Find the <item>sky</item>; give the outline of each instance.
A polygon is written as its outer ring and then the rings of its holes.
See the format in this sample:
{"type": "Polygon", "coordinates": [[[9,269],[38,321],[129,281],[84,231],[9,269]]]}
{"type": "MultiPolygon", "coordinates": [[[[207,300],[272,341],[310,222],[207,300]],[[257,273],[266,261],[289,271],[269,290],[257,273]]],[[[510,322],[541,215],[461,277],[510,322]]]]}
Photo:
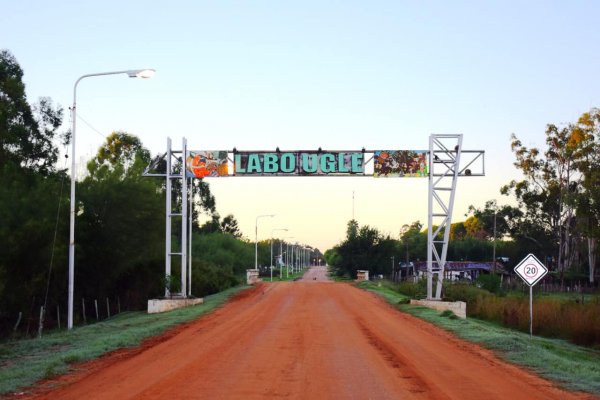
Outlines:
{"type": "MultiPolygon", "coordinates": [[[[168,136],[177,148],[185,136],[191,150],[271,150],[277,147],[288,150],[427,149],[430,134],[463,134],[463,150],[485,150],[485,177],[464,177],[458,182],[453,221],[464,220],[469,205],[481,206],[493,198],[503,205],[515,201],[498,193],[501,186],[519,177],[510,148],[510,134],[515,133],[526,146],[544,147],[546,123],[567,124],[600,103],[599,2],[593,1],[296,1],[174,1],[152,3],[138,1],[3,1],[0,17],[0,48],[8,49],[21,65],[30,103],[45,95],[65,109],[64,130],[69,128],[74,82],[83,74],[144,68],[157,69],[151,80],[131,79],[124,75],[86,78],[77,86],[77,159],[82,167],[112,131],[121,130],[137,135],[153,154],[164,153],[168,136]]],[[[245,236],[254,241],[256,215],[275,214],[274,218],[259,219],[258,240],[286,236],[324,251],[344,239],[347,222],[354,216],[360,225],[369,225],[397,238],[402,225],[427,220],[427,179],[237,177],[209,180],[220,215],[234,214],[245,236]]]]}

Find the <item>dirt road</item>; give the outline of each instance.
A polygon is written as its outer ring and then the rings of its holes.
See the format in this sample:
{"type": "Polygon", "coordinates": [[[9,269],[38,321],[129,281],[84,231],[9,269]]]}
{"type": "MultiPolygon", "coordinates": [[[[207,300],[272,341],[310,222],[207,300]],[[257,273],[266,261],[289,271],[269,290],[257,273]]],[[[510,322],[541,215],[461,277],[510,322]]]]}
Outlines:
{"type": "Polygon", "coordinates": [[[456,339],[447,333],[411,316],[396,311],[376,296],[346,284],[325,282],[322,271],[313,270],[305,281],[260,285],[239,295],[222,308],[189,325],[164,341],[136,352],[117,353],[85,366],[90,371],[67,377],[62,387],[37,398],[82,399],[267,399],[273,398],[314,399],[567,399],[584,397],[559,390],[548,382],[511,365],[501,362],[488,351],[456,339]]]}

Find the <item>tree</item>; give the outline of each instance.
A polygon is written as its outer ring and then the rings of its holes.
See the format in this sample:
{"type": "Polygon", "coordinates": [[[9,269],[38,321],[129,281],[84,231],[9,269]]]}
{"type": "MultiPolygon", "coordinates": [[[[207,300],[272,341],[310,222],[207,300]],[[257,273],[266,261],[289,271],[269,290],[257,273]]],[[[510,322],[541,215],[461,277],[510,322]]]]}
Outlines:
{"type": "Polygon", "coordinates": [[[230,214],[223,218],[223,219],[220,225],[221,231],[224,233],[226,233],[238,238],[241,237],[241,232],[239,228],[238,223],[234,216],[230,214]]]}
{"type": "Polygon", "coordinates": [[[148,150],[144,148],[138,137],[121,131],[114,131],[106,139],[105,143],[99,148],[95,158],[88,162],[88,170],[92,179],[100,179],[110,174],[119,179],[141,177],[141,172],[145,166],[149,164],[150,160],[150,154],[148,150]]]}
{"type": "Polygon", "coordinates": [[[373,274],[389,274],[392,268],[389,262],[391,256],[399,253],[398,248],[398,242],[392,239],[388,236],[382,235],[378,230],[367,225],[360,227],[354,219],[348,222],[346,239],[341,243],[331,252],[326,252],[327,262],[334,268],[334,272],[338,275],[354,276],[359,269],[367,269],[373,274]]]}
{"type": "MultiPolygon", "coordinates": [[[[14,56],[6,50],[0,50],[0,167],[12,162],[20,166],[34,171],[43,175],[47,175],[54,171],[58,153],[54,140],[58,135],[57,131],[62,123],[62,110],[59,106],[55,109],[50,98],[41,98],[38,103],[31,107],[28,102],[25,93],[25,86],[22,80],[23,72],[14,56]]],[[[63,140],[68,141],[68,137],[64,136],[63,140]]]]}
{"type": "Polygon", "coordinates": [[[120,295],[132,305],[141,305],[149,296],[160,294],[163,289],[161,281],[164,259],[164,198],[161,194],[161,182],[142,177],[143,170],[150,158],[149,153],[135,136],[122,132],[117,132],[110,135],[99,150],[96,157],[88,163],[89,176],[79,184],[77,221],[78,235],[76,257],[77,268],[76,273],[79,295],[88,298],[120,295]]]}
{"type": "Polygon", "coordinates": [[[53,140],[58,136],[57,131],[62,122],[62,110],[53,106],[50,98],[42,98],[31,106],[26,98],[22,69],[12,54],[6,50],[0,50],[0,183],[0,265],[0,331],[6,331],[9,322],[14,325],[16,315],[22,311],[25,319],[32,317],[28,312],[44,304],[47,297],[57,300],[60,294],[65,293],[66,253],[68,233],[68,191],[64,190],[65,172],[56,172],[57,148],[53,140]]]}
{"type": "Polygon", "coordinates": [[[523,172],[525,179],[521,181],[512,181],[502,188],[502,194],[508,194],[514,191],[519,204],[519,208],[524,211],[525,223],[539,235],[543,236],[551,235],[557,250],[557,262],[562,282],[565,270],[569,270],[574,258],[573,246],[575,236],[571,234],[573,222],[575,200],[578,189],[578,179],[575,162],[575,156],[576,146],[573,140],[573,126],[569,125],[561,128],[549,123],[546,130],[546,140],[547,148],[542,157],[538,148],[526,148],[513,133],[511,146],[516,158],[515,166],[523,172]]]}
{"type": "Polygon", "coordinates": [[[583,176],[582,183],[582,190],[578,194],[576,203],[578,222],[581,231],[586,237],[588,254],[589,278],[590,283],[594,282],[598,238],[600,237],[600,109],[594,108],[581,116],[573,129],[572,141],[577,150],[575,154],[577,167],[583,176]]]}

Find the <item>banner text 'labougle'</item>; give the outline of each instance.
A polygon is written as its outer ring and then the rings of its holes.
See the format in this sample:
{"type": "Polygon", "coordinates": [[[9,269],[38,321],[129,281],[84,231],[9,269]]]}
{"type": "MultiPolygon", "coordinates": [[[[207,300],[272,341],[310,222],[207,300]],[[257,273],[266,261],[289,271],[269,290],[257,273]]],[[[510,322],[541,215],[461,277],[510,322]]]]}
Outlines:
{"type": "Polygon", "coordinates": [[[254,152],[238,152],[234,157],[235,175],[274,175],[279,174],[302,175],[324,175],[333,174],[337,175],[354,174],[364,174],[364,154],[360,152],[284,152],[280,153],[266,152],[262,153],[254,152]]]}

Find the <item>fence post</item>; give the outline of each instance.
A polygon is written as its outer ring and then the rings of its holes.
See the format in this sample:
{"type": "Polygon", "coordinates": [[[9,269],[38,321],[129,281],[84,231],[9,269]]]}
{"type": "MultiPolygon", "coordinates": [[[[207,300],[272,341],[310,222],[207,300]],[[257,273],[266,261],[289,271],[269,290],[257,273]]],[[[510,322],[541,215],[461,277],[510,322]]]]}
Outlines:
{"type": "Polygon", "coordinates": [[[60,309],[58,304],[57,306],[57,319],[58,327],[59,331],[61,327],[60,320],[60,309]]]}
{"type": "Polygon", "coordinates": [[[110,318],[111,315],[110,314],[109,300],[107,296],[106,300],[107,312],[107,318],[110,318]]]}
{"type": "Polygon", "coordinates": [[[94,300],[95,306],[96,316],[97,322],[99,319],[98,308],[97,299],[94,300]]]}
{"type": "Polygon", "coordinates": [[[120,299],[121,298],[117,297],[117,301],[118,311],[119,315],[121,313],[120,304],[120,299]]]}
{"type": "Polygon", "coordinates": [[[88,323],[87,322],[86,317],[85,302],[83,297],[82,299],[82,311],[84,324],[88,323]]]}
{"type": "Polygon", "coordinates": [[[40,311],[39,321],[38,332],[38,338],[41,338],[42,336],[43,327],[44,315],[44,306],[41,306],[40,311]]]}
{"type": "Polygon", "coordinates": [[[21,321],[22,316],[22,312],[19,312],[18,318],[13,330],[13,331],[15,334],[21,321]]]}

